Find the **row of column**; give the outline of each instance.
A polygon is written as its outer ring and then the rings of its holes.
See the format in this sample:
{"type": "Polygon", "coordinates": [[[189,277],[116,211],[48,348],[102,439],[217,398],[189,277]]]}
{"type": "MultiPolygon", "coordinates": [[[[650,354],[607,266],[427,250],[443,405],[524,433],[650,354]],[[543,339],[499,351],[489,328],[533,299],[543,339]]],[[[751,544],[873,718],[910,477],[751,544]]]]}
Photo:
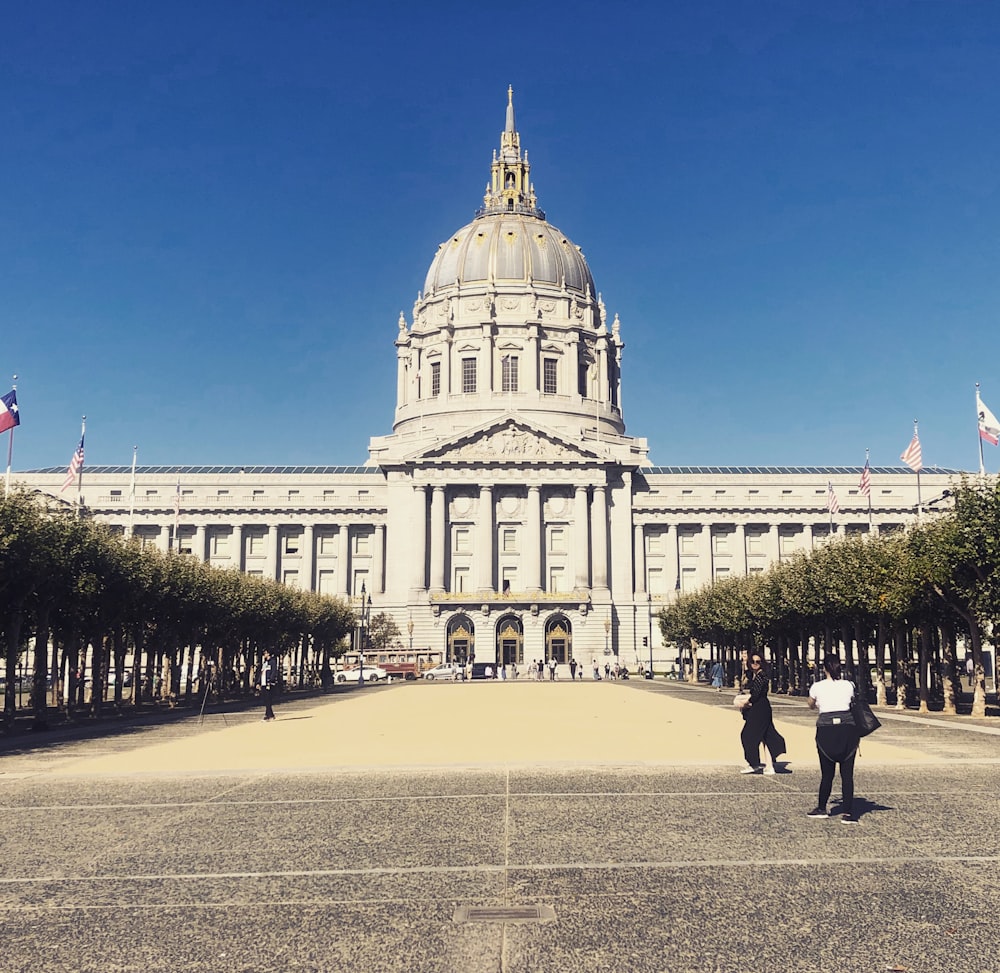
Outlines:
{"type": "MultiPolygon", "coordinates": [[[[593,503],[588,503],[588,487],[576,486],[573,506],[574,568],[574,587],[579,589],[608,587],[608,517],[607,486],[593,486],[593,503]]],[[[447,506],[447,487],[418,485],[414,487],[418,523],[427,510],[427,494],[430,493],[429,536],[430,540],[429,577],[425,577],[426,555],[424,531],[417,529],[414,533],[412,588],[440,592],[447,591],[446,569],[448,540],[447,506]]],[[[497,561],[497,523],[493,485],[481,485],[479,496],[478,516],[474,526],[474,564],[476,591],[497,591],[494,571],[497,561]]],[[[543,590],[542,566],[545,556],[542,503],[542,485],[528,485],[525,518],[520,523],[524,530],[523,543],[519,545],[519,564],[522,574],[524,591],[539,591],[543,590]]]]}

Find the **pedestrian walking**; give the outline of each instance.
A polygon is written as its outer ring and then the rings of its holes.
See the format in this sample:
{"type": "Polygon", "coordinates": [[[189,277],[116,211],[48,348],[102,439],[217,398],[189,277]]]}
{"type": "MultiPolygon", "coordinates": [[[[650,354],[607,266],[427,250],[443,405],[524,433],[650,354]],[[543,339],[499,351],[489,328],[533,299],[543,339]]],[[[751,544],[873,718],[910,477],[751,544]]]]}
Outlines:
{"type": "Polygon", "coordinates": [[[750,661],[750,671],[745,681],[744,691],[749,694],[750,699],[741,711],[745,722],[741,735],[746,765],[740,771],[745,774],[756,773],[760,766],[760,746],[765,745],[766,762],[762,772],[768,776],[776,774],[776,760],[786,749],[785,740],[774,726],[772,710],[768,697],[769,678],[761,653],[753,652],[750,661]]]}
{"type": "Polygon", "coordinates": [[[827,678],[812,685],[809,692],[809,708],[818,710],[816,741],[821,773],[817,807],[807,814],[812,818],[829,818],[827,807],[836,770],[839,764],[842,790],[841,822],[846,825],[858,824],[858,819],[854,812],[854,764],[860,741],[860,736],[850,709],[856,690],[852,682],[842,677],[841,662],[838,656],[829,653],[822,664],[827,678]]]}
{"type": "Polygon", "coordinates": [[[724,668],[721,661],[716,661],[711,670],[711,684],[718,692],[722,691],[724,680],[724,668]]]}
{"type": "Polygon", "coordinates": [[[570,671],[571,675],[571,681],[575,681],[576,675],[577,664],[575,659],[571,658],[569,664],[570,671]]]}
{"type": "Polygon", "coordinates": [[[265,707],[264,721],[275,720],[272,704],[273,691],[276,681],[276,669],[270,651],[264,651],[263,656],[259,681],[260,694],[265,707]]]}

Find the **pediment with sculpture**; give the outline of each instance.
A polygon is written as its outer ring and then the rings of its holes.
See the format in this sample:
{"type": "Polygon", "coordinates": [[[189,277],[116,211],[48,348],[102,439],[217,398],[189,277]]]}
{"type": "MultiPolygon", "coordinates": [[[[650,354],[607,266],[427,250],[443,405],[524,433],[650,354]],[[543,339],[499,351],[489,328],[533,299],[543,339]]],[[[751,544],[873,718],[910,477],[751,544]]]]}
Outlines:
{"type": "Polygon", "coordinates": [[[424,452],[420,458],[429,460],[528,461],[564,461],[577,462],[596,458],[593,452],[582,448],[553,433],[541,430],[524,422],[509,420],[489,427],[466,433],[449,442],[439,443],[424,452]]]}

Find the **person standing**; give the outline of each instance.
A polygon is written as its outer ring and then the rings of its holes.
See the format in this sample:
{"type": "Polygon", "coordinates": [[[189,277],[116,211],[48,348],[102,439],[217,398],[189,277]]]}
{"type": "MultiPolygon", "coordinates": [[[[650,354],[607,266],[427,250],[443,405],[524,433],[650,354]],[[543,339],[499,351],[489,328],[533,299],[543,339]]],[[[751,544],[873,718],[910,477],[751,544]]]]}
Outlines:
{"type": "Polygon", "coordinates": [[[842,790],[842,824],[849,825],[858,824],[858,819],[854,812],[854,764],[860,741],[860,736],[849,707],[856,691],[854,684],[842,676],[840,658],[829,653],[822,664],[827,678],[812,685],[809,692],[809,707],[819,711],[816,729],[816,742],[821,772],[817,807],[806,815],[811,818],[829,818],[827,807],[836,770],[839,764],[842,790]]]}
{"type": "Polygon", "coordinates": [[[571,681],[575,681],[576,677],[576,672],[577,664],[575,659],[571,657],[569,664],[570,671],[571,675],[571,681]]]}
{"type": "Polygon", "coordinates": [[[724,679],[724,668],[721,661],[716,661],[711,670],[711,684],[718,692],[722,691],[724,679]]]}
{"type": "Polygon", "coordinates": [[[265,706],[265,714],[262,721],[274,720],[275,716],[272,706],[273,692],[276,681],[276,674],[274,662],[269,651],[264,651],[259,682],[261,696],[265,706]]]}
{"type": "Polygon", "coordinates": [[[740,772],[745,774],[756,773],[759,766],[760,748],[763,743],[768,758],[763,770],[764,775],[776,775],[775,761],[786,749],[785,740],[774,727],[772,710],[768,697],[768,675],[764,668],[763,658],[759,652],[752,652],[750,662],[750,671],[746,680],[745,690],[751,698],[741,711],[745,722],[741,737],[746,765],[740,772]]]}

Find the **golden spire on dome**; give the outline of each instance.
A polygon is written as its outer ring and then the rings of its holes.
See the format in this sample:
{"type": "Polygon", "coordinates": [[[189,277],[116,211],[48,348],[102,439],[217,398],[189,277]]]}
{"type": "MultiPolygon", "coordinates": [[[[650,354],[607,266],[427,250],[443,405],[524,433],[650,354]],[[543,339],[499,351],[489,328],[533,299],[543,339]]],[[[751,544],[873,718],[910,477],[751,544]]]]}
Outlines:
{"type": "Polygon", "coordinates": [[[505,127],[502,133],[499,156],[495,151],[491,168],[491,182],[487,185],[482,208],[477,212],[477,216],[517,213],[545,219],[544,213],[538,209],[534,188],[530,181],[530,167],[526,151],[522,157],[519,134],[516,130],[513,100],[513,88],[509,85],[505,127]]]}

